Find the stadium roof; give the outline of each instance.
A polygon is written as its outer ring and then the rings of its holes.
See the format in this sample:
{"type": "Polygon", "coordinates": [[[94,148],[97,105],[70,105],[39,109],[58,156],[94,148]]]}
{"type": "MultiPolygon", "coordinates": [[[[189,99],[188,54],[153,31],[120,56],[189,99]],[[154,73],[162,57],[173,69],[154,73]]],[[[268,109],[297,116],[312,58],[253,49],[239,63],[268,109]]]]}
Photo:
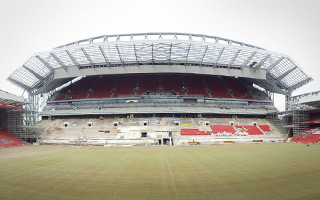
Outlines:
{"type": "Polygon", "coordinates": [[[289,102],[293,108],[300,107],[304,109],[320,109],[320,91],[313,91],[315,92],[306,93],[299,95],[290,97],[289,100],[289,102]],[[303,106],[304,105],[306,106],[303,106]]]}
{"type": "Polygon", "coordinates": [[[0,108],[4,108],[2,107],[9,108],[19,108],[20,105],[24,103],[24,99],[23,97],[14,95],[9,93],[2,90],[0,90],[0,108]]]}
{"type": "Polygon", "coordinates": [[[60,85],[73,77],[106,74],[143,73],[159,73],[163,72],[180,73],[201,73],[213,75],[223,75],[256,79],[258,84],[271,91],[282,93],[288,93],[310,82],[312,78],[302,71],[300,67],[287,55],[268,51],[259,47],[219,37],[195,34],[179,33],[141,33],[137,34],[105,35],[91,38],[66,44],[53,49],[49,51],[37,53],[32,56],[19,68],[14,71],[8,78],[10,82],[32,93],[41,93],[60,85]]]}

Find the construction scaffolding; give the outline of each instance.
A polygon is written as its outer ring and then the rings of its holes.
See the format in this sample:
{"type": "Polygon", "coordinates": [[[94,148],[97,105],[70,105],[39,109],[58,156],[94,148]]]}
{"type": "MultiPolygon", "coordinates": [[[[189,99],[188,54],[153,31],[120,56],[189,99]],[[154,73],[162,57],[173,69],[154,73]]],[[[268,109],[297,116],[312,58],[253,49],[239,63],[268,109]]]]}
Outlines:
{"type": "Polygon", "coordinates": [[[283,117],[281,116],[284,116],[278,113],[279,112],[275,112],[273,113],[269,113],[266,117],[266,118],[271,124],[275,126],[278,132],[283,135],[287,134],[289,128],[285,125],[287,125],[286,120],[285,121],[283,117]]]}
{"type": "Polygon", "coordinates": [[[25,110],[23,109],[6,109],[6,128],[10,131],[9,134],[13,136],[19,137],[20,139],[25,140],[26,136],[26,130],[24,122],[25,110]]]}
{"type": "Polygon", "coordinates": [[[300,132],[309,128],[309,112],[306,110],[293,110],[292,113],[292,117],[293,131],[293,135],[299,134],[300,132]]]}

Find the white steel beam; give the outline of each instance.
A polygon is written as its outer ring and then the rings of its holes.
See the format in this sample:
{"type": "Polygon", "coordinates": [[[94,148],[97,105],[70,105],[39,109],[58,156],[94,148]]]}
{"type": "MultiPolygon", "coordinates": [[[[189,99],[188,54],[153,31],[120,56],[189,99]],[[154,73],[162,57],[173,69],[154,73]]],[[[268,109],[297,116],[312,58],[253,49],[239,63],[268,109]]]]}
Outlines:
{"type": "Polygon", "coordinates": [[[119,50],[118,45],[115,45],[118,53],[119,58],[122,64],[123,66],[124,64],[124,63],[121,57],[120,51],[119,50]]]}
{"type": "Polygon", "coordinates": [[[252,52],[250,56],[249,56],[247,60],[245,60],[241,66],[241,70],[243,70],[246,65],[247,67],[247,65],[250,61],[255,55],[257,52],[258,51],[253,51],[255,52],[252,52]]]}
{"type": "Polygon", "coordinates": [[[99,46],[99,49],[104,58],[106,62],[108,67],[110,67],[110,62],[107,57],[104,51],[102,46],[99,46]]]}
{"type": "Polygon", "coordinates": [[[37,56],[39,55],[35,56],[39,61],[43,63],[43,65],[47,67],[52,73],[53,71],[53,67],[47,62],[39,56],[37,56]]]}
{"type": "Polygon", "coordinates": [[[172,43],[170,44],[169,55],[169,60],[168,58],[169,62],[169,66],[170,65],[171,59],[171,53],[172,47],[172,43]]]}
{"type": "Polygon", "coordinates": [[[272,64],[267,68],[267,72],[268,72],[281,62],[285,57],[282,57],[280,58],[272,64]]]}
{"type": "Polygon", "coordinates": [[[207,45],[201,60],[200,62],[200,66],[201,66],[204,58],[208,49],[208,45],[207,45]]]}
{"type": "Polygon", "coordinates": [[[312,78],[309,78],[303,81],[301,81],[290,87],[289,90],[291,91],[295,89],[301,85],[308,82],[312,80],[312,78]]]}
{"type": "Polygon", "coordinates": [[[17,85],[25,89],[25,90],[29,91],[32,89],[30,87],[26,85],[21,82],[16,80],[9,77],[8,80],[17,85]]]}
{"type": "Polygon", "coordinates": [[[80,68],[80,64],[78,62],[68,50],[66,50],[66,52],[72,61],[75,65],[75,67],[76,65],[79,70],[80,68]]]}
{"type": "Polygon", "coordinates": [[[67,73],[67,67],[54,53],[50,53],[50,54],[60,65],[67,73]]]}
{"type": "Polygon", "coordinates": [[[82,47],[81,49],[82,51],[89,62],[92,68],[93,66],[94,68],[94,62],[93,61],[87,53],[82,47]]]}
{"type": "Polygon", "coordinates": [[[152,58],[152,64],[154,64],[154,57],[153,59],[154,55],[153,43],[151,44],[152,52],[151,50],[152,58]]]}
{"type": "Polygon", "coordinates": [[[138,66],[139,64],[139,59],[138,61],[137,51],[135,45],[136,44],[133,44],[135,57],[137,64],[138,66]]]}
{"type": "Polygon", "coordinates": [[[229,70],[230,68],[234,62],[236,58],[240,52],[242,50],[239,49],[234,55],[230,61],[228,65],[229,70]]]}
{"type": "Polygon", "coordinates": [[[188,49],[187,52],[185,63],[186,66],[187,63],[189,54],[191,46],[191,44],[190,44],[188,49]]]}
{"type": "Polygon", "coordinates": [[[225,49],[225,47],[223,47],[216,60],[214,63],[214,67],[216,67],[219,61],[221,56],[223,53],[225,49]]]}
{"type": "Polygon", "coordinates": [[[24,65],[23,64],[23,68],[30,72],[31,74],[35,76],[38,80],[43,81],[44,79],[42,76],[31,69],[24,65]]]}
{"type": "Polygon", "coordinates": [[[298,68],[297,66],[296,66],[292,68],[287,71],[279,76],[279,77],[276,78],[277,81],[280,81],[284,78],[289,74],[294,71],[294,70],[298,68]]]}
{"type": "Polygon", "coordinates": [[[254,72],[263,65],[266,60],[270,57],[270,54],[267,54],[263,59],[258,62],[260,63],[257,63],[254,69],[254,72]]]}

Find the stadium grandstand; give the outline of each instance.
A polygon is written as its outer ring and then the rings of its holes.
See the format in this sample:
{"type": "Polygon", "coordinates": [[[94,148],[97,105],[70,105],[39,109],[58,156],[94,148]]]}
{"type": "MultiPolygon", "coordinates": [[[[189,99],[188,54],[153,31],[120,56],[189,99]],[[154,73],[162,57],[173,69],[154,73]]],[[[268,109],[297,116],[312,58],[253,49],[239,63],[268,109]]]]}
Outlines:
{"type": "Polygon", "coordinates": [[[291,141],[299,143],[311,144],[318,143],[320,140],[320,91],[308,93],[290,97],[288,103],[289,108],[286,112],[282,112],[283,117],[287,123],[292,125],[287,127],[287,134],[290,139],[292,137],[291,141]]]}
{"type": "MultiPolygon", "coordinates": [[[[291,127],[280,120],[280,115],[274,105],[274,93],[286,95],[290,100],[292,92],[312,80],[289,55],[269,51],[259,47],[223,38],[205,35],[181,33],[142,33],[140,34],[105,35],[66,44],[45,52],[35,53],[19,68],[8,77],[9,81],[28,92],[28,111],[32,116],[27,119],[28,134],[38,137],[41,144],[102,145],[179,145],[241,143],[281,142],[286,139],[287,129],[291,127]]],[[[301,118],[298,123],[300,128],[301,118]]]]}
{"type": "Polygon", "coordinates": [[[21,142],[20,139],[30,141],[30,138],[27,138],[25,129],[25,125],[23,119],[27,119],[26,118],[28,114],[24,106],[25,100],[23,97],[16,96],[7,92],[0,90],[0,148],[7,147],[19,146],[27,144],[25,142],[21,142]]]}

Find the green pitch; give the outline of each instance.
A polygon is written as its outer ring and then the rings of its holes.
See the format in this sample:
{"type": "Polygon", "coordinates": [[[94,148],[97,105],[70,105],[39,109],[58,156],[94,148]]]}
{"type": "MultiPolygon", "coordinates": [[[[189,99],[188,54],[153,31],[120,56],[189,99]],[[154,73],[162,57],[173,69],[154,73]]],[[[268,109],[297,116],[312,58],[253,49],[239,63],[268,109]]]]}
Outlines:
{"type": "Polygon", "coordinates": [[[131,199],[220,199],[320,199],[320,145],[307,146],[302,144],[264,144],[254,145],[233,145],[186,147],[115,147],[111,148],[95,147],[40,146],[0,149],[0,199],[131,199]]]}

